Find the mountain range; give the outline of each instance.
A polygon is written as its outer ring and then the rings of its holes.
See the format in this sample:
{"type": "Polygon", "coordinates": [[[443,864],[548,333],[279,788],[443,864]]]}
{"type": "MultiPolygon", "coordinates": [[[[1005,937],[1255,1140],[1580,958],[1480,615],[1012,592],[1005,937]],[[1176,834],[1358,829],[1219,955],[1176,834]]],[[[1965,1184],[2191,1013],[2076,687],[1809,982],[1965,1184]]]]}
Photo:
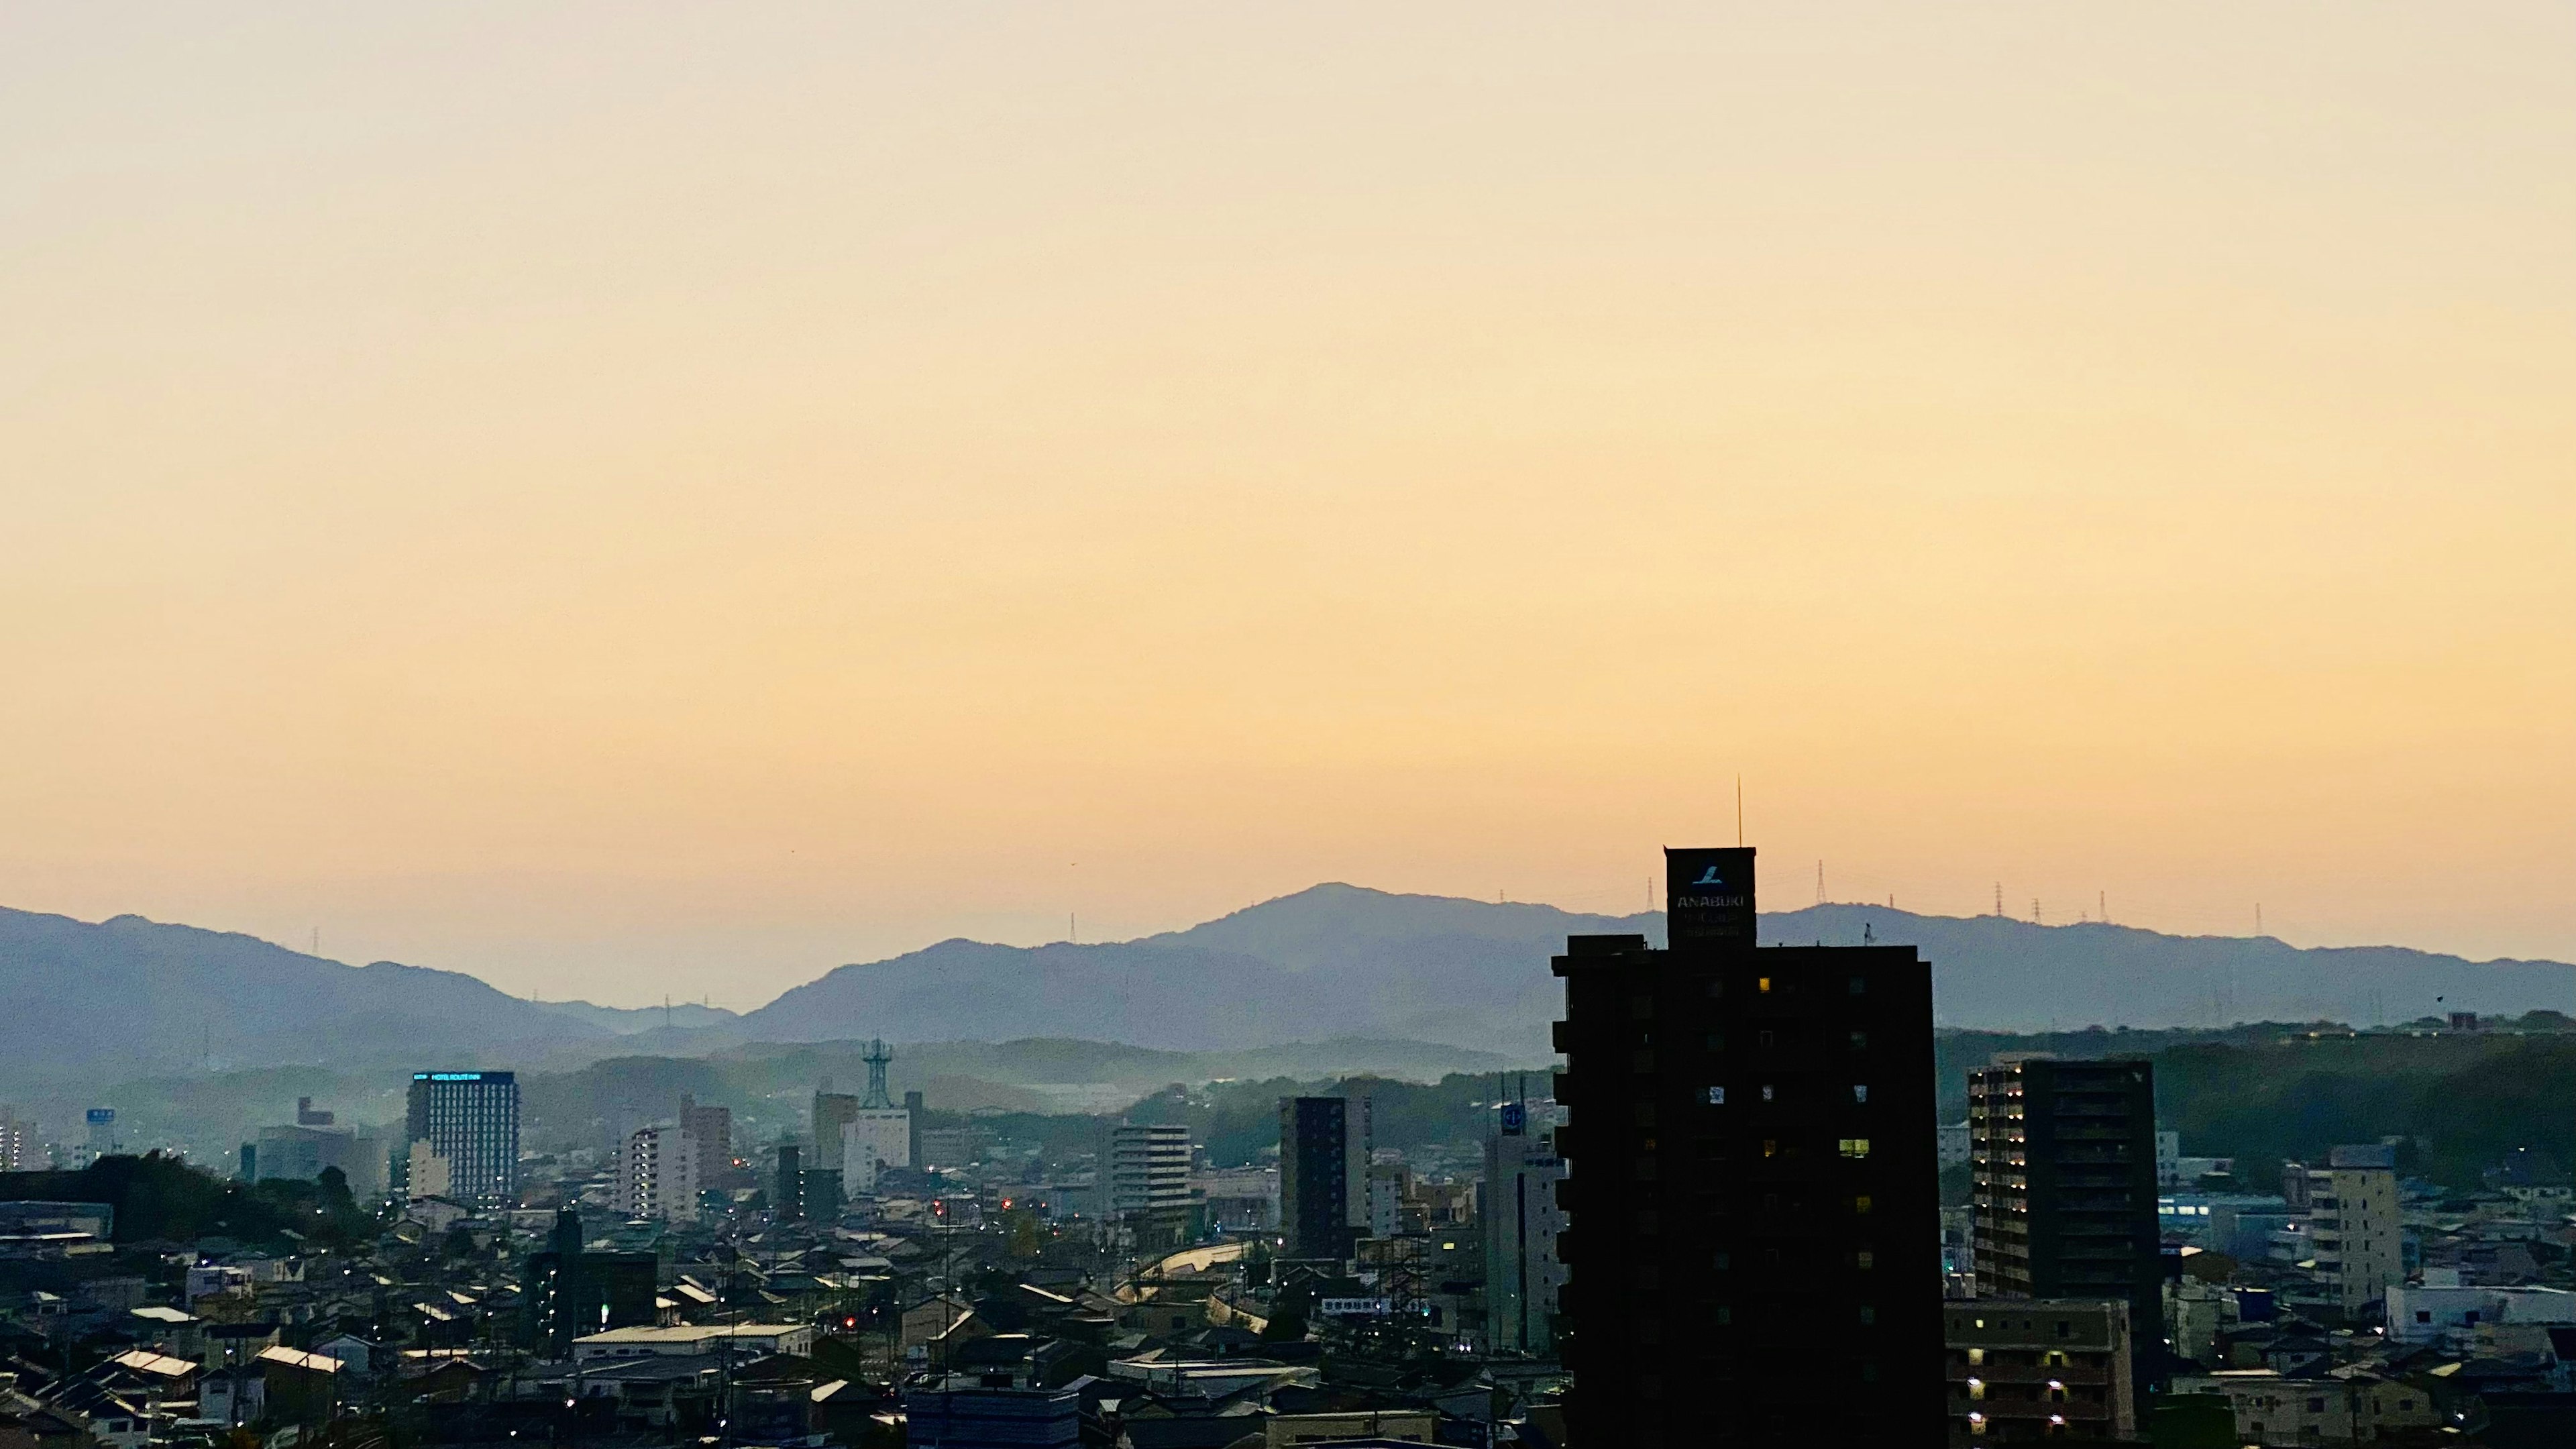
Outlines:
{"type": "MultiPolygon", "coordinates": [[[[1660,942],[1661,915],[1614,917],[1325,884],[1180,931],[1120,943],[1020,948],[953,939],[883,961],[842,966],[746,1014],[705,1007],[617,1008],[516,999],[467,974],[381,962],[355,968],[246,937],[124,916],[100,923],[0,909],[0,988],[20,1050],[0,1055],[0,1087],[270,1066],[517,1065],[566,1069],[610,1055],[703,1056],[753,1043],[815,1043],[879,1036],[898,1042],[1080,1038],[1183,1053],[1345,1038],[1447,1044],[1542,1060],[1561,993],[1546,964],[1570,933],[1636,933],[1660,942]]],[[[2457,1009],[2494,1014],[2576,1006],[2576,966],[2552,961],[2477,961],[2396,947],[2298,948],[2272,938],[2179,937],[2101,922],[2049,927],[1999,916],[1944,918],[1870,906],[1830,904],[1762,917],[1765,941],[1914,944],[1934,963],[1938,1019],[1951,1027],[2205,1026],[2240,1020],[2400,1021],[2457,1009]]]]}

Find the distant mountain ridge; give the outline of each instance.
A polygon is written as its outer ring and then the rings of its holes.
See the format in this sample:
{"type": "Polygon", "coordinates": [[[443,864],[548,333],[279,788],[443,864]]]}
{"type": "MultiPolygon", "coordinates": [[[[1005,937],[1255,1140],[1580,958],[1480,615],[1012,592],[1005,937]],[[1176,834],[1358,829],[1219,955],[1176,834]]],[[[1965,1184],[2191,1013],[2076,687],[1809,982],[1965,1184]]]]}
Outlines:
{"type": "Polygon", "coordinates": [[[158,923],[130,914],[94,924],[54,915],[0,909],[0,1000],[8,1004],[11,1032],[29,1045],[13,1053],[9,1076],[18,1081],[142,1074],[182,1066],[323,1063],[396,1057],[463,1062],[609,1037],[608,1030],[513,997],[468,974],[380,962],[358,968],[293,951],[245,935],[158,923]]]}
{"type": "MultiPolygon", "coordinates": [[[[1661,915],[1606,916],[1324,884],[1185,929],[1123,943],[1016,947],[953,939],[882,961],[841,966],[742,1016],[708,1007],[618,1008],[516,999],[467,974],[381,962],[353,968],[243,936],[123,917],[99,923],[0,909],[0,994],[23,1041],[41,1044],[0,1066],[0,1081],[78,1082],[200,1067],[417,1063],[566,1066],[608,1055],[704,1055],[754,1043],[818,1043],[881,1036],[898,1043],[1080,1038],[1172,1052],[1228,1051],[1340,1038],[1436,1044],[1541,1060],[1562,992],[1546,966],[1569,934],[1635,933],[1661,943],[1661,915]]],[[[2452,1009],[2498,1014],[2576,1005],[2576,966],[2550,961],[2479,961],[2394,947],[2305,949],[2267,938],[2177,937],[2119,925],[2044,926],[1997,916],[1952,919],[1847,903],[1763,916],[1765,941],[1915,944],[1934,965],[1939,1021],[1957,1027],[2202,1026],[2237,1020],[2403,1020],[2452,1009]]]]}

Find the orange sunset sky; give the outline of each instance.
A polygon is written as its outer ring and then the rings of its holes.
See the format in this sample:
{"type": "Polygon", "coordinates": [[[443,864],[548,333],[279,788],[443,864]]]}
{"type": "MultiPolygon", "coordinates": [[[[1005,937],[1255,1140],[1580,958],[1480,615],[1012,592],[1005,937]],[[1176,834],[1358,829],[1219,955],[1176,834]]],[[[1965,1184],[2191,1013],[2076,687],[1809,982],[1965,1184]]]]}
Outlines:
{"type": "Polygon", "coordinates": [[[1021,943],[1166,930],[1321,880],[1631,912],[1664,844],[1731,842],[1738,774],[1775,907],[1832,895],[1945,913],[2091,910],[2162,929],[2358,942],[2576,959],[2576,10],[2562,4],[840,4],[14,6],[0,18],[0,904],[94,918],[128,912],[477,973],[517,993],[751,1005],[826,968],[960,934],[1021,943]]]}

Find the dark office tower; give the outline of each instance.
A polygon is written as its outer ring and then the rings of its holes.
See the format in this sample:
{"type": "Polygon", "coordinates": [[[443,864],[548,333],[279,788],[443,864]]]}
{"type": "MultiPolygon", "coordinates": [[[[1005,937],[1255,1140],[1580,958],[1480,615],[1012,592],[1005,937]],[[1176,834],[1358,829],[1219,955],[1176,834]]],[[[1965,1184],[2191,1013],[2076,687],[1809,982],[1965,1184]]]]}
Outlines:
{"type": "Polygon", "coordinates": [[[1935,1445],[1945,1441],[1930,967],[1908,946],[1756,948],[1751,849],[1667,851],[1669,948],[1655,951],[1639,936],[1573,936],[1553,968],[1565,981],[1567,1013],[1556,1040],[1568,1063],[1556,1092],[1573,1116],[1556,1141],[1567,1162],[1563,1363],[1574,1373],[1569,1426],[1575,1442],[1652,1449],[1705,1445],[1935,1445]]]}
{"type": "Polygon", "coordinates": [[[657,1258],[651,1253],[586,1252],[578,1210],[559,1210],[548,1249],[529,1255],[523,1271],[521,1307],[524,1345],[557,1360],[571,1358],[575,1339],[614,1328],[650,1325],[656,1321],[657,1258]]]}
{"type": "Polygon", "coordinates": [[[1354,1238],[1350,1226],[1349,1101],[1338,1097],[1279,1098],[1281,1197],[1281,1228],[1287,1239],[1285,1257],[1342,1261],[1352,1255],[1354,1238]]]}
{"type": "Polygon", "coordinates": [[[449,1165],[449,1197],[482,1208],[516,1206],[518,1186],[519,1092],[512,1071],[430,1071],[414,1073],[410,1086],[406,1144],[423,1141],[449,1165]]]}
{"type": "Polygon", "coordinates": [[[777,1146],[773,1217],[778,1222],[798,1221],[804,1217],[801,1151],[796,1144],[782,1143],[777,1146]]]}
{"type": "Polygon", "coordinates": [[[2161,1260],[2152,1069],[2147,1061],[2020,1059],[1970,1071],[1969,1098],[1976,1287],[1979,1297],[2127,1300],[2134,1366],[2141,1388],[2161,1358],[2161,1260]]]}

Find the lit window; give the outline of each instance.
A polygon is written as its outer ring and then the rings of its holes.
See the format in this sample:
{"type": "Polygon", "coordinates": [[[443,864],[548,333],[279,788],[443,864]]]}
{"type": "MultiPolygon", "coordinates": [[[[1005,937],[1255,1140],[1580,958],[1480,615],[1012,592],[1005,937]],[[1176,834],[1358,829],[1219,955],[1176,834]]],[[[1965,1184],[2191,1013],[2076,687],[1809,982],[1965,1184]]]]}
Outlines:
{"type": "Polygon", "coordinates": [[[1840,1139],[1838,1146],[1840,1155],[1846,1158],[1855,1159],[1866,1158],[1870,1151],[1870,1140],[1865,1138],[1840,1139]]]}
{"type": "Polygon", "coordinates": [[[1855,1252],[1853,1262],[1855,1269],[1865,1271],[1874,1269],[1874,1250],[1862,1249],[1855,1252]]]}
{"type": "MultiPolygon", "coordinates": [[[[1871,1211],[1872,1201],[1869,1195],[1863,1195],[1855,1196],[1852,1201],[1853,1211],[1856,1215],[1866,1215],[1871,1211]]],[[[1982,1319],[1977,1326],[1983,1327],[1982,1319]]]]}
{"type": "Polygon", "coordinates": [[[1969,1397],[1972,1401],[1983,1401],[1986,1396],[1986,1385],[1983,1379],[1972,1377],[1967,1382],[1969,1397]]]}
{"type": "Polygon", "coordinates": [[[1776,1140],[1765,1139],[1763,1143],[1762,1154],[1766,1159],[1777,1155],[1778,1147],[1776,1140]]]}
{"type": "Polygon", "coordinates": [[[1724,1086],[1713,1085],[1707,1088],[1707,1101],[1709,1105],[1724,1105],[1726,1099],[1724,1086]]]}
{"type": "Polygon", "coordinates": [[[1981,1435],[1986,1432],[1987,1425],[1986,1416],[1980,1412],[1973,1412],[1968,1415],[1971,1434],[1981,1435]]]}
{"type": "Polygon", "coordinates": [[[1757,992],[1766,993],[1771,992],[1772,986],[1771,978],[1765,976],[1757,979],[1757,992]]]}
{"type": "Polygon", "coordinates": [[[1764,1084],[1761,1088],[1761,1099],[1766,1102],[1774,1101],[1775,1097],[1775,1087],[1770,1084],[1764,1084]]]}
{"type": "Polygon", "coordinates": [[[1865,1104],[1868,1100],[1868,1087],[1864,1084],[1854,1084],[1851,1089],[1853,1101],[1857,1104],[1865,1104]]]}
{"type": "MultiPolygon", "coordinates": [[[[1971,1366],[1982,1366],[1985,1361],[1985,1350],[1980,1347],[1973,1347],[1967,1350],[1968,1361],[1971,1366]]],[[[1977,1326],[1982,1328],[1983,1320],[1977,1320],[1977,1326]]]]}

